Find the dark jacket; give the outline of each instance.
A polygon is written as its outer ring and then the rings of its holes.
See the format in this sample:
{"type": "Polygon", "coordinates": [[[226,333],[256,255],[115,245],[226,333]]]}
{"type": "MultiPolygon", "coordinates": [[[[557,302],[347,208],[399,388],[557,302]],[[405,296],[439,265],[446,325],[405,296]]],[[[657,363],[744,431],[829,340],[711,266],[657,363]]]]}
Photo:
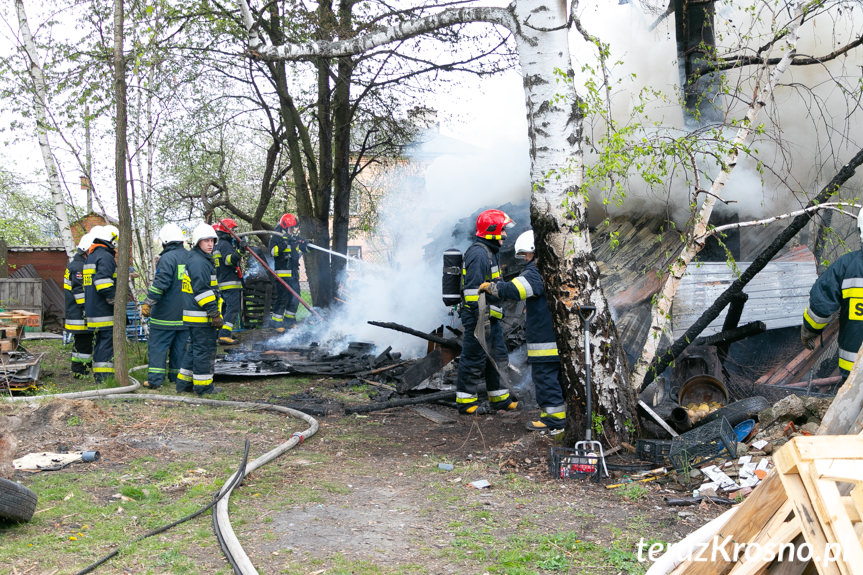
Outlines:
{"type": "Polygon", "coordinates": [[[241,255],[234,245],[230,235],[223,232],[217,232],[218,240],[213,251],[212,256],[216,270],[218,284],[219,290],[240,289],[243,287],[241,279],[242,275],[240,268],[241,259],[241,255]]]}
{"type": "Polygon", "coordinates": [[[79,249],[75,254],[65,270],[64,283],[65,309],[65,330],[72,332],[82,332],[87,330],[84,312],[85,298],[83,280],[83,272],[87,254],[79,249]]]}
{"type": "Polygon", "coordinates": [[[151,306],[150,319],[151,328],[174,330],[184,329],[183,317],[184,299],[182,288],[188,254],[182,242],[171,242],[163,247],[157,266],[154,280],[148,291],[148,299],[156,302],[151,306]]]}
{"type": "MultiPolygon", "coordinates": [[[[480,284],[501,278],[498,260],[498,253],[500,246],[497,241],[478,238],[466,251],[463,260],[462,278],[463,294],[463,305],[472,313],[476,315],[479,296],[478,288],[480,284]]],[[[487,302],[489,306],[489,317],[499,319],[503,317],[503,311],[498,298],[487,295],[487,302]]]]}
{"type": "Polygon", "coordinates": [[[519,276],[508,282],[500,282],[497,287],[498,295],[503,299],[522,300],[526,302],[526,311],[525,334],[527,345],[528,362],[555,362],[559,360],[551,313],[548,306],[543,281],[535,264],[532,260],[526,266],[519,276]]]}
{"type": "MultiPolygon", "coordinates": [[[[271,235],[268,246],[270,253],[274,259],[274,270],[279,277],[286,278],[292,277],[292,271],[291,266],[293,258],[292,253],[293,249],[287,236],[271,235]]],[[[275,231],[283,234],[286,231],[280,226],[276,226],[275,231]]]]}
{"type": "Polygon", "coordinates": [[[196,246],[189,251],[182,289],[184,295],[183,320],[185,325],[189,327],[199,327],[211,324],[210,318],[219,315],[219,294],[214,263],[210,254],[206,254],[196,246]]]}
{"type": "Polygon", "coordinates": [[[111,247],[101,243],[93,243],[83,269],[83,280],[85,296],[85,312],[88,329],[94,330],[107,329],[113,329],[113,303],[115,296],[116,263],[114,258],[115,250],[111,247]]]}
{"type": "Polygon", "coordinates": [[[822,331],[829,321],[832,314],[839,312],[839,368],[849,373],[852,368],[863,339],[863,251],[858,250],[842,256],[827,268],[818,278],[810,291],[809,305],[804,313],[804,320],[809,328],[817,332],[822,331]]]}

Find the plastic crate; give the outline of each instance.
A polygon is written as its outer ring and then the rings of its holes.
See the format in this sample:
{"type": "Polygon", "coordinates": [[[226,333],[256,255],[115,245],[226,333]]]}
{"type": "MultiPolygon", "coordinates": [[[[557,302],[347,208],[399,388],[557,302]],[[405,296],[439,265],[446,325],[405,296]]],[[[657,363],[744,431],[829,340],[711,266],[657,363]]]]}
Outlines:
{"type": "Polygon", "coordinates": [[[723,418],[703,425],[672,439],[669,458],[677,471],[683,471],[715,459],[725,450],[730,458],[736,457],[737,439],[735,432],[727,419],[723,418]]]}
{"type": "Polygon", "coordinates": [[[552,447],[549,462],[549,471],[552,476],[559,479],[585,479],[598,481],[601,477],[601,466],[597,454],[580,449],[552,447]]]}
{"type": "Polygon", "coordinates": [[[636,454],[639,459],[657,464],[662,464],[666,462],[671,450],[672,440],[644,439],[638,439],[636,443],[636,454]]]}
{"type": "Polygon", "coordinates": [[[126,317],[127,321],[126,330],[126,336],[128,341],[147,341],[147,335],[143,325],[141,315],[136,303],[127,303],[126,308],[126,317]]]}

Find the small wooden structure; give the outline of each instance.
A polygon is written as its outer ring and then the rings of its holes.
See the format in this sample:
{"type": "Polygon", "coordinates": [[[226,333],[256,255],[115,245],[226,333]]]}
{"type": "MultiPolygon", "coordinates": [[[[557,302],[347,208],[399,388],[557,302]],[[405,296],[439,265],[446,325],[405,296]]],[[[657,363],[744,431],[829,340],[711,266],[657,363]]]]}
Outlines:
{"type": "Polygon", "coordinates": [[[14,310],[15,318],[24,314],[29,318],[27,325],[39,328],[42,324],[42,294],[43,280],[36,278],[20,278],[16,279],[0,279],[0,306],[6,313],[0,313],[0,321],[4,321],[3,316],[14,310]]]}

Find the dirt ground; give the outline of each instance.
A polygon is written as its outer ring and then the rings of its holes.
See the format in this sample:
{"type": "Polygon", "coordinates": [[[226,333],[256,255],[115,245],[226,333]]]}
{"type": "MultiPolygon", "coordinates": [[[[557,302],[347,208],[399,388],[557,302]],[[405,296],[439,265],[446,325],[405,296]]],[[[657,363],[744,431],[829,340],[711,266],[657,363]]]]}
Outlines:
{"type": "MultiPolygon", "coordinates": [[[[295,572],[325,573],[336,556],[408,570],[420,565],[423,573],[483,573],[483,559],[449,553],[465,524],[476,520],[476,509],[488,511],[490,532],[496,538],[516,537],[521,531],[576,532],[581,540],[605,547],[624,540],[627,551],[635,554],[634,542],[641,538],[675,542],[725,509],[718,507],[668,507],[662,497],[682,495],[680,488],[664,480],[643,484],[647,490],[628,500],[622,490],[577,480],[555,480],[547,469],[552,438],[524,429],[533,411],[465,417],[446,406],[430,406],[439,422],[423,416],[410,406],[357,416],[331,415],[318,418],[321,430],[302,445],[303,452],[316,455],[314,461],[289,452],[270,464],[282,475],[284,493],[300,488],[321,489],[322,481],[342,488],[327,491],[324,501],[268,506],[256,518],[235,528],[244,548],[261,573],[295,572]],[[468,483],[487,479],[489,488],[474,489],[468,483]],[[456,487],[457,498],[441,496],[442,490],[456,487]],[[441,461],[455,465],[451,472],[438,469],[441,461]]],[[[214,453],[239,444],[238,434],[206,432],[207,422],[185,421],[179,405],[176,419],[149,420],[145,402],[125,401],[55,400],[40,404],[0,404],[0,427],[17,436],[17,456],[36,451],[99,450],[103,457],[99,462],[70,466],[56,473],[89,473],[101,466],[122,466],[131,459],[154,454],[162,461],[181,460],[190,452],[204,450],[214,453]],[[117,410],[141,412],[138,424],[118,427],[110,416],[117,410]],[[69,417],[79,418],[84,424],[69,428],[69,417]]],[[[591,564],[572,563],[566,573],[640,573],[649,565],[622,568],[610,562],[591,564]]],[[[224,569],[224,559],[214,549],[194,551],[203,573],[224,569]]],[[[253,458],[287,438],[283,433],[268,431],[255,438],[253,458]]],[[[310,387],[309,395],[325,391],[333,382],[323,380],[310,387]]],[[[255,471],[238,490],[255,488],[255,471]]],[[[19,472],[16,478],[27,486],[27,477],[19,472]]],[[[220,383],[233,396],[232,383],[220,383]]]]}

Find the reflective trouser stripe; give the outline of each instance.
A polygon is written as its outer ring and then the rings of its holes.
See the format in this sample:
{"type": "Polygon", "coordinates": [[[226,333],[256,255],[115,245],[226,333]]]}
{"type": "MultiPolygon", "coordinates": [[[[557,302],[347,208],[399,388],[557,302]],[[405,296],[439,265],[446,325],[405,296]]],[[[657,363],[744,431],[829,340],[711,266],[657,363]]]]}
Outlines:
{"type": "Polygon", "coordinates": [[[229,282],[219,282],[218,286],[220,290],[233,289],[243,288],[241,281],[231,281],[229,282]]]}
{"type": "Polygon", "coordinates": [[[207,386],[212,385],[213,381],[213,374],[194,374],[193,377],[193,384],[195,387],[202,386],[207,386]]]}
{"type": "Polygon", "coordinates": [[[492,403],[500,402],[505,400],[509,398],[509,390],[504,388],[492,391],[488,391],[489,401],[492,403]]]}
{"type": "Polygon", "coordinates": [[[193,375],[192,371],[187,369],[181,368],[178,373],[177,379],[182,381],[189,382],[193,381],[193,375]]]}
{"type": "Polygon", "coordinates": [[[565,406],[558,406],[552,407],[541,408],[540,418],[545,417],[555,419],[564,420],[566,417],[565,410],[565,406]]]}
{"type": "Polygon", "coordinates": [[[97,362],[93,364],[93,373],[109,373],[114,374],[114,364],[111,362],[97,362]]]}
{"type": "Polygon", "coordinates": [[[222,327],[222,330],[226,331],[231,332],[233,328],[233,324],[229,322],[225,322],[222,327]]]}
{"type": "Polygon", "coordinates": [[[478,399],[477,395],[470,394],[461,392],[457,392],[456,403],[469,403],[476,402],[478,399]]]}
{"type": "Polygon", "coordinates": [[[284,314],[284,318],[287,319],[292,320],[296,319],[296,315],[294,313],[286,312],[284,314]]]}
{"type": "Polygon", "coordinates": [[[87,330],[86,320],[78,320],[66,319],[64,328],[68,331],[79,332],[87,330]]]}
{"type": "Polygon", "coordinates": [[[87,354],[72,352],[71,355],[71,359],[73,362],[88,363],[92,360],[92,354],[87,354]]]}
{"type": "Polygon", "coordinates": [[[276,315],[278,314],[273,313],[270,317],[271,321],[279,322],[283,322],[283,318],[284,316],[280,314],[276,315]]]}
{"type": "Polygon", "coordinates": [[[148,374],[164,374],[168,371],[164,368],[152,367],[148,367],[148,374]]]}

